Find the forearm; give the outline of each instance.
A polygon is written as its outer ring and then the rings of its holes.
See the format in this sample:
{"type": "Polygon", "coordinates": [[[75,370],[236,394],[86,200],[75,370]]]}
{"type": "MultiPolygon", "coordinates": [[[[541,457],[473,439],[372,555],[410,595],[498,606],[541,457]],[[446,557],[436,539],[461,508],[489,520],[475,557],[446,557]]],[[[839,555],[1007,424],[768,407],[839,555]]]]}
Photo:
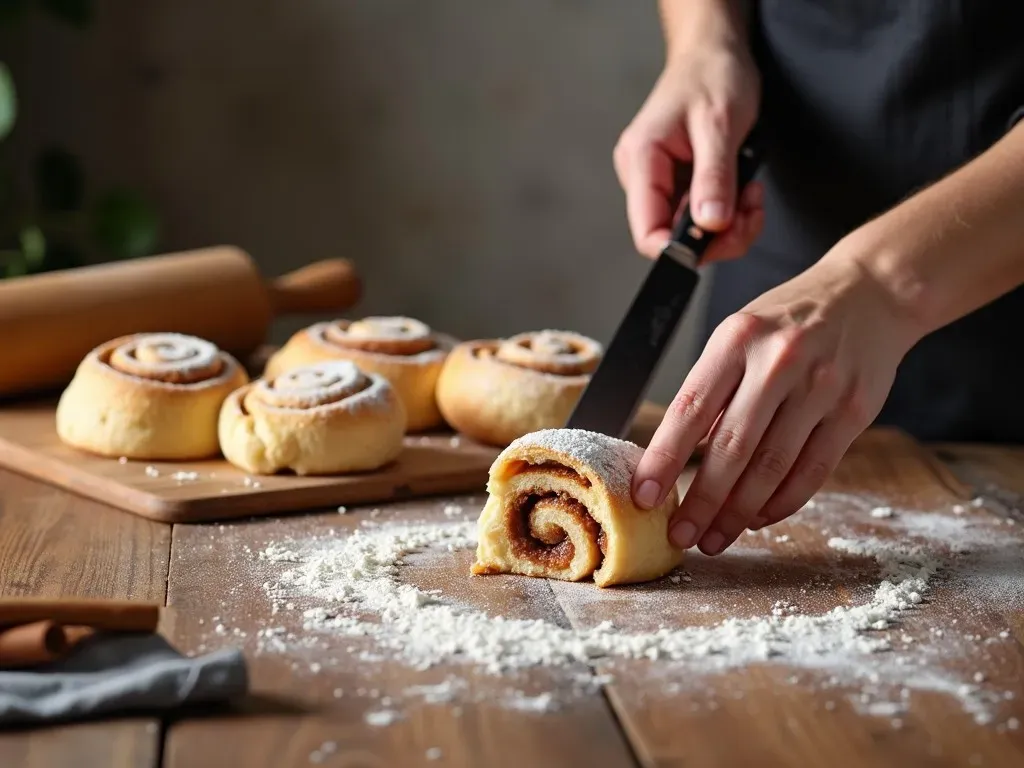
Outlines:
{"type": "Polygon", "coordinates": [[[666,43],[666,54],[669,59],[697,42],[705,43],[709,40],[717,40],[726,45],[747,47],[748,3],[744,0],[659,0],[660,16],[666,43]]]}
{"type": "Polygon", "coordinates": [[[1020,124],[991,148],[949,176],[912,197],[848,236],[827,255],[826,259],[852,259],[892,295],[921,337],[979,308],[1024,283],[1024,123],[1020,124]]]}

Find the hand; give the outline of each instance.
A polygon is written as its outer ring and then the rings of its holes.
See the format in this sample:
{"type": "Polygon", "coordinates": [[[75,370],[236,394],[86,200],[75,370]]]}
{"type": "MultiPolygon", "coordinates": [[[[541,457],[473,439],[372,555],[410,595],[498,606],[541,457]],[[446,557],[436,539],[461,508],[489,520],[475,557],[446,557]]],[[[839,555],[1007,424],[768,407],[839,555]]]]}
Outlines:
{"type": "Polygon", "coordinates": [[[914,323],[880,281],[853,260],[837,253],[828,255],[809,270],[761,296],[718,327],[674,399],[637,468],[633,481],[633,496],[638,506],[649,509],[662,501],[702,438],[709,437],[702,464],[670,523],[670,540],[684,549],[696,545],[708,556],[723,552],[746,528],[758,528],[784,519],[803,506],[824,483],[855,438],[874,421],[890,389],[900,360],[921,335],[914,323]]]}
{"type": "Polygon", "coordinates": [[[704,263],[743,256],[763,228],[763,187],[755,182],[748,185],[737,202],[736,169],[738,150],[757,117],[760,95],[759,72],[745,48],[713,40],[686,46],[669,61],[643,107],[622,134],[614,150],[614,167],[626,195],[628,221],[636,248],[644,255],[655,259],[667,241],[679,210],[689,200],[696,224],[718,234],[703,258],[704,263]],[[692,166],[688,195],[678,170],[692,166]]]}

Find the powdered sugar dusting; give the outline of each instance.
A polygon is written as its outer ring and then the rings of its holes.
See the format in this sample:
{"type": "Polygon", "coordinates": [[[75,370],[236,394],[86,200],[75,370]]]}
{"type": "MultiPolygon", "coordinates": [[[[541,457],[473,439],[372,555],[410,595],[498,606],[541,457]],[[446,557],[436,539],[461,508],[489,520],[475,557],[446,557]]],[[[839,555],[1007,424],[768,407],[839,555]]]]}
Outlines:
{"type": "Polygon", "coordinates": [[[501,461],[507,456],[514,455],[522,448],[528,446],[540,447],[569,456],[592,469],[613,494],[629,495],[632,477],[643,453],[642,449],[634,443],[590,431],[575,429],[548,429],[527,434],[512,442],[497,460],[501,461]]]}

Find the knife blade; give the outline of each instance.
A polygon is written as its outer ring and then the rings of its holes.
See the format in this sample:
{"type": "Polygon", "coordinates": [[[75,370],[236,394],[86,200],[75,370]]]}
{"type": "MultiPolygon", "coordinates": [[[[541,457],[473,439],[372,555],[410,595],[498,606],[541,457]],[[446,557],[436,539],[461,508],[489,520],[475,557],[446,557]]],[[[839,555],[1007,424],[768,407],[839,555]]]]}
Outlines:
{"type": "MultiPolygon", "coordinates": [[[[713,240],[716,233],[703,230],[695,224],[687,204],[667,243],[654,263],[620,324],[566,424],[567,428],[581,429],[617,437],[626,437],[636,412],[698,286],[700,260],[713,240]]],[[[763,156],[763,132],[756,124],[739,149],[737,168],[737,189],[740,193],[756,174],[763,156]]]]}

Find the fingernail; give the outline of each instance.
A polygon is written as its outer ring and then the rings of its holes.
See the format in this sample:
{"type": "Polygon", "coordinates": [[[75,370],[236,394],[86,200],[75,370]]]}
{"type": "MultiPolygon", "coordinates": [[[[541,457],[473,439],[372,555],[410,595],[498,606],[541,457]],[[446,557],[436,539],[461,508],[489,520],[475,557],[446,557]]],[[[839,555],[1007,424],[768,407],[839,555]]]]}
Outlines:
{"type": "Polygon", "coordinates": [[[725,538],[720,532],[714,531],[707,535],[704,540],[704,548],[708,553],[717,554],[721,549],[725,542],[725,538]]]}
{"type": "Polygon", "coordinates": [[[694,545],[697,532],[697,528],[691,521],[685,521],[673,527],[670,533],[670,539],[675,546],[682,549],[688,549],[694,545]]]}
{"type": "Polygon", "coordinates": [[[638,506],[646,509],[650,509],[657,505],[660,496],[661,488],[660,484],[653,480],[645,480],[640,485],[636,493],[635,500],[638,506]]]}
{"type": "Polygon", "coordinates": [[[704,222],[723,222],[727,217],[727,213],[725,205],[717,201],[708,201],[701,204],[699,208],[700,219],[704,222]]]}

